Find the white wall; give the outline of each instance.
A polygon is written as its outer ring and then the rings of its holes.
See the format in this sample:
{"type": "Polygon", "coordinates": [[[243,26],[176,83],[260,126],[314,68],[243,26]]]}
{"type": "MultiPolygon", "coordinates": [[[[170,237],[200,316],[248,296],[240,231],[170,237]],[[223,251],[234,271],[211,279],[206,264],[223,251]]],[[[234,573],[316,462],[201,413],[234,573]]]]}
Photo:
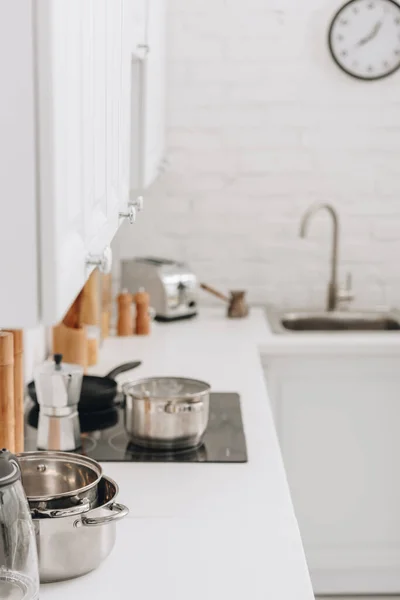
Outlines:
{"type": "Polygon", "coordinates": [[[270,301],[287,305],[322,304],[328,273],[330,224],[324,215],[311,224],[309,242],[298,239],[299,221],[304,210],[315,201],[331,202],[339,209],[341,220],[341,276],[352,270],[358,304],[400,304],[400,178],[400,72],[385,81],[370,84],[354,80],[339,71],[328,54],[326,39],[330,19],[342,2],[334,0],[169,0],[168,145],[169,168],[147,197],[145,209],[134,229],[124,227],[115,245],[122,256],[149,253],[187,259],[201,279],[223,288],[248,287],[253,301],[270,301]]]}

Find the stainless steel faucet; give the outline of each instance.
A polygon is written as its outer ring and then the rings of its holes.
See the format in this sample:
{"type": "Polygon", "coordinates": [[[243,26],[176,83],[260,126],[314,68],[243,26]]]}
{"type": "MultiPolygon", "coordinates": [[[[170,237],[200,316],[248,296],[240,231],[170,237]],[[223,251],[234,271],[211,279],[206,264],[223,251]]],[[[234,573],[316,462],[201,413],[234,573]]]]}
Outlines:
{"type": "Polygon", "coordinates": [[[340,289],[338,285],[338,255],[339,233],[339,220],[338,215],[334,207],[329,204],[321,203],[310,207],[303,216],[300,229],[300,237],[306,238],[308,224],[310,220],[315,214],[321,210],[325,210],[331,215],[333,223],[332,242],[331,267],[331,277],[328,288],[327,303],[327,311],[335,311],[341,301],[349,301],[353,299],[353,294],[351,290],[351,276],[348,274],[346,289],[344,290],[340,289]]]}

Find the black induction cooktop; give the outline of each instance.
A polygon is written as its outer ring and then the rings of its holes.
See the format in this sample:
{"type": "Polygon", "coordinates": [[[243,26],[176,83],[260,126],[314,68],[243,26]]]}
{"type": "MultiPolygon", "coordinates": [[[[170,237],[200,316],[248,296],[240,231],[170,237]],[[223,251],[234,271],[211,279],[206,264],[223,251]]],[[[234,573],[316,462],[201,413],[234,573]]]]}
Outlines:
{"type": "MultiPolygon", "coordinates": [[[[210,393],[210,412],[209,423],[201,445],[195,449],[175,451],[150,451],[133,445],[125,431],[123,421],[123,409],[118,405],[106,411],[101,411],[85,414],[80,414],[80,419],[82,434],[82,447],[79,452],[101,462],[194,462],[227,463],[242,463],[247,462],[247,452],[240,403],[240,396],[235,393],[210,393]]],[[[26,451],[36,449],[36,430],[38,421],[39,411],[38,406],[34,406],[27,412],[26,427],[26,451]]]]}

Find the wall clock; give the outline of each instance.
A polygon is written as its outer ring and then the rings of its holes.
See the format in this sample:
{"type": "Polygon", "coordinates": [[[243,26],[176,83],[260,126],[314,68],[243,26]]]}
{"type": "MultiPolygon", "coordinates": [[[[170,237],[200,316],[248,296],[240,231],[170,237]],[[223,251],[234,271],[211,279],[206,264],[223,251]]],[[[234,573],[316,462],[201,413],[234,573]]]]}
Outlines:
{"type": "Polygon", "coordinates": [[[329,31],[329,46],[332,56],[339,67],[348,74],[356,78],[366,80],[375,80],[383,78],[395,72],[400,66],[400,6],[393,0],[350,0],[337,12],[332,21],[329,31]]]}

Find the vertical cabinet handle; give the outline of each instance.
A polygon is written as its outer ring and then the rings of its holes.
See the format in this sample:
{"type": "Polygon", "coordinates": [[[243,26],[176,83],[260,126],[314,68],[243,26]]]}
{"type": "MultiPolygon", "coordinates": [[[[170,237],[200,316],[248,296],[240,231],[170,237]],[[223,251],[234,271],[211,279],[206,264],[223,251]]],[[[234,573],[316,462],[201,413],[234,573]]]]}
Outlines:
{"type": "Polygon", "coordinates": [[[108,274],[111,272],[112,262],[112,252],[111,247],[107,246],[101,255],[95,255],[89,254],[86,259],[86,266],[90,267],[93,266],[98,267],[100,272],[104,274],[108,274]]]}

